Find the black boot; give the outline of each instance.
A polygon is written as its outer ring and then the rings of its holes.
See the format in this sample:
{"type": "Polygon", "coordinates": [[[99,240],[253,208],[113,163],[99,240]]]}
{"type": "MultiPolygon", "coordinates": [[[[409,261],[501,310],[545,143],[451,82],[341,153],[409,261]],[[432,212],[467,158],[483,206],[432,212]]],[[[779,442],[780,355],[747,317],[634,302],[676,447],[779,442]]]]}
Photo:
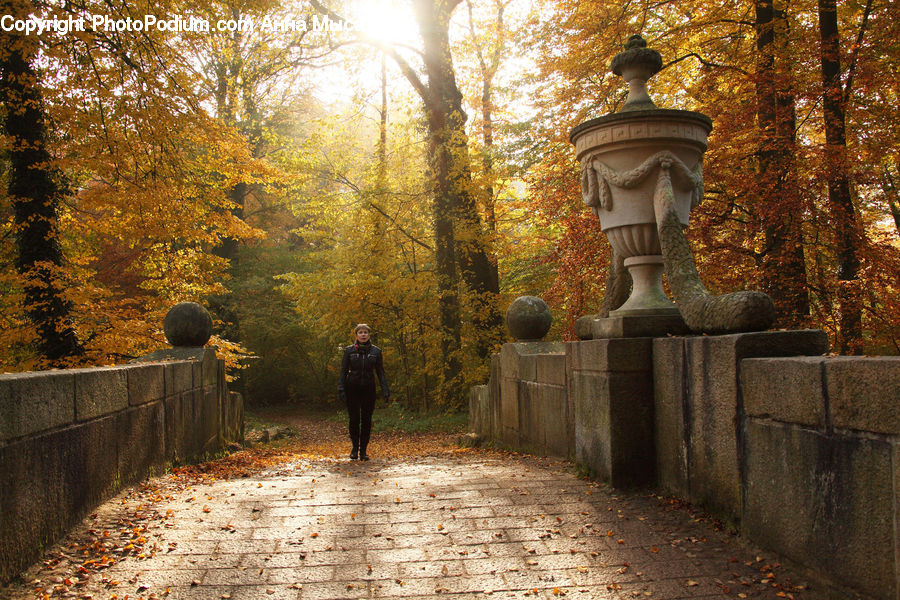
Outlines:
{"type": "Polygon", "coordinates": [[[365,461],[369,460],[368,454],[367,456],[368,437],[364,437],[361,439],[359,459],[365,461]]]}
{"type": "MultiPolygon", "coordinates": [[[[359,457],[359,438],[351,438],[352,444],[352,449],[350,455],[350,459],[355,460],[359,457]]],[[[365,454],[364,450],[362,454],[365,454]]]]}

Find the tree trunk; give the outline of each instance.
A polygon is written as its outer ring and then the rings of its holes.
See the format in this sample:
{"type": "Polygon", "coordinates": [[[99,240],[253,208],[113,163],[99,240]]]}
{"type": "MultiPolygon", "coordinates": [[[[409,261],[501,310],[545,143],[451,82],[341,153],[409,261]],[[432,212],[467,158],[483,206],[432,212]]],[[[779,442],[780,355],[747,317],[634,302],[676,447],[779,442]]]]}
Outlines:
{"type": "Polygon", "coordinates": [[[482,166],[487,183],[485,191],[486,205],[486,220],[489,231],[494,232],[496,228],[495,201],[493,183],[493,149],[494,145],[493,136],[492,108],[493,96],[492,80],[488,79],[487,74],[483,72],[482,91],[482,133],[483,151],[482,166]]]}
{"type": "Polygon", "coordinates": [[[423,58],[428,79],[428,97],[424,98],[428,117],[431,163],[441,165],[435,172],[435,209],[443,214],[439,218],[450,218],[455,252],[461,276],[473,295],[473,324],[475,330],[477,355],[483,359],[487,358],[501,338],[502,317],[498,304],[499,287],[489,250],[489,242],[475,200],[477,191],[473,182],[467,135],[465,129],[466,116],[462,107],[462,95],[456,82],[450,50],[448,34],[449,17],[460,0],[416,0],[414,6],[424,44],[423,58]]]}
{"type": "Polygon", "coordinates": [[[882,183],[881,187],[889,205],[889,209],[893,218],[898,236],[900,238],[900,202],[898,202],[898,191],[890,172],[885,168],[882,178],[882,183]]]}
{"type": "Polygon", "coordinates": [[[492,272],[487,240],[476,204],[465,124],[466,116],[462,108],[462,95],[456,82],[448,38],[449,18],[459,0],[415,0],[414,7],[424,46],[423,58],[427,79],[427,87],[407,73],[425,103],[428,127],[428,152],[433,184],[436,254],[436,265],[441,323],[447,357],[444,374],[448,395],[460,403],[464,398],[464,390],[459,379],[461,339],[459,275],[473,295],[473,321],[478,356],[486,359],[500,339],[502,319],[497,303],[498,283],[492,272]]]}
{"type": "MultiPolygon", "coordinates": [[[[218,115],[227,125],[237,128],[246,136],[253,157],[261,157],[263,148],[261,116],[254,97],[254,82],[245,71],[245,62],[242,53],[243,33],[237,31],[232,34],[230,51],[216,67],[218,81],[216,92],[218,115]]],[[[207,298],[211,312],[221,323],[218,328],[221,336],[231,341],[238,342],[242,340],[239,303],[232,286],[239,281],[240,255],[241,242],[237,237],[223,237],[212,253],[227,260],[230,279],[224,294],[207,298]]],[[[243,220],[245,216],[245,202],[253,190],[246,182],[237,182],[228,192],[228,196],[233,205],[228,212],[238,219],[243,220]]],[[[238,22],[243,16],[236,6],[232,11],[232,19],[238,22]]]]}
{"type": "MultiPolygon", "coordinates": [[[[478,59],[482,82],[481,108],[482,118],[482,141],[483,145],[482,164],[483,175],[486,185],[483,193],[485,218],[488,232],[492,236],[496,231],[496,219],[494,179],[493,92],[493,80],[499,68],[502,52],[505,46],[505,35],[504,18],[505,4],[499,0],[495,0],[496,32],[488,37],[493,43],[488,58],[476,31],[472,0],[466,0],[467,4],[470,31],[478,59]]],[[[492,256],[490,266],[492,283],[499,292],[499,272],[496,257],[492,256]]]]}
{"type": "Polygon", "coordinates": [[[857,220],[851,196],[846,153],[846,131],[840,61],[840,43],[835,0],[818,0],[820,42],[820,52],[823,89],[823,108],[826,143],[825,148],[825,164],[829,207],[835,226],[835,234],[838,258],[838,297],[840,313],[840,332],[839,349],[842,354],[861,354],[863,350],[861,293],[859,276],[860,262],[858,255],[860,240],[857,220]]]}
{"type": "Polygon", "coordinates": [[[760,131],[760,140],[757,152],[758,165],[757,182],[759,193],[758,209],[765,242],[760,261],[763,287],[775,304],[780,326],[793,327],[808,325],[810,313],[802,229],[804,211],[796,176],[795,156],[796,126],[794,97],[787,45],[787,23],[785,13],[774,6],[772,0],[756,0],[757,61],[756,84],[758,126],[760,131]]]}
{"type": "MultiPolygon", "coordinates": [[[[30,65],[38,51],[36,36],[27,37],[18,32],[9,32],[0,55],[0,97],[5,109],[5,130],[10,139],[10,167],[8,189],[14,211],[17,250],[16,267],[26,282],[24,286],[26,314],[38,330],[38,351],[53,364],[64,364],[63,359],[83,354],[83,348],[77,338],[71,318],[71,304],[64,299],[61,278],[63,260],[58,231],[58,206],[63,194],[60,175],[50,165],[50,155],[47,149],[46,118],[37,74],[30,65]]],[[[3,13],[26,19],[33,7],[26,3],[3,2],[3,13]]]]}
{"type": "MultiPolygon", "coordinates": [[[[499,285],[492,273],[489,244],[475,200],[478,193],[473,182],[465,124],[466,116],[462,108],[462,95],[456,82],[448,35],[450,16],[461,0],[414,0],[412,4],[423,43],[422,59],[427,80],[423,81],[413,67],[390,46],[375,43],[395,60],[401,71],[422,99],[426,114],[428,146],[427,151],[433,198],[436,273],[439,311],[445,358],[444,363],[445,396],[459,404],[466,398],[461,379],[461,319],[460,278],[465,283],[472,298],[476,352],[484,360],[502,339],[502,317],[498,304],[499,285]]],[[[341,18],[315,0],[309,0],[317,11],[341,18]]]]}

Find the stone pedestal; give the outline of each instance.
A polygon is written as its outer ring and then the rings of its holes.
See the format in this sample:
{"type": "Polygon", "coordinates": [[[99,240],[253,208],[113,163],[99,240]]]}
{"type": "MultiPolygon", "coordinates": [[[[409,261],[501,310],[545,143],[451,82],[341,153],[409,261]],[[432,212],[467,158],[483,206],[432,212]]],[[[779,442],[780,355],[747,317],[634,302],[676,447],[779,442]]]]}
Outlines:
{"type": "Polygon", "coordinates": [[[597,339],[624,338],[655,337],[664,337],[670,335],[685,335],[690,333],[688,328],[680,314],[668,314],[670,315],[636,316],[632,315],[616,316],[601,318],[591,315],[579,318],[576,324],[576,335],[582,340],[597,339]]]}
{"type": "Polygon", "coordinates": [[[565,456],[569,453],[569,432],[573,426],[574,418],[566,392],[566,376],[564,346],[559,342],[517,342],[504,344],[500,352],[499,439],[506,446],[528,450],[541,454],[565,456]]]}
{"type": "Polygon", "coordinates": [[[575,414],[575,446],[577,463],[593,471],[597,477],[617,487],[630,487],[654,482],[655,450],[653,435],[653,383],[652,338],[629,338],[625,339],[602,339],[567,343],[567,371],[569,375],[569,392],[573,399],[575,414]]]}

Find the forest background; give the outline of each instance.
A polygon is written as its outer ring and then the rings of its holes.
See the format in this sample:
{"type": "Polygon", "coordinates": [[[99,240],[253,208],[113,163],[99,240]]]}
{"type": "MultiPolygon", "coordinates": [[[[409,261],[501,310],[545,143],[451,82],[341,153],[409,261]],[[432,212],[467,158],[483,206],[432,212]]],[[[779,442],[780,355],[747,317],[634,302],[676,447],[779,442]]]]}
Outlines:
{"type": "Polygon", "coordinates": [[[625,86],[607,67],[629,35],[640,32],[663,57],[664,68],[649,84],[657,106],[702,111],[714,122],[704,168],[706,196],[688,231],[701,275],[712,292],[762,288],[776,300],[779,327],[822,327],[837,353],[900,353],[900,14],[893,0],[813,1],[397,0],[162,2],[2,0],[2,13],[16,18],[86,16],[228,19],[291,19],[311,24],[308,29],[223,31],[144,31],[0,32],[0,116],[3,126],[0,228],[0,371],[14,371],[121,363],[166,345],[161,326],[166,311],[180,300],[207,305],[215,319],[214,343],[227,357],[234,386],[252,403],[335,403],[340,352],[358,321],[368,322],[383,350],[395,400],[410,408],[445,409],[463,406],[469,385],[486,381],[489,355],[507,338],[502,314],[513,298],[527,293],[545,298],[556,317],[552,337],[572,340],[574,319],[600,309],[609,248],[595,217],[582,203],[569,129],[584,120],[614,111],[624,102],[625,86]],[[335,25],[350,19],[356,27],[314,31],[326,17],[335,25]]]}

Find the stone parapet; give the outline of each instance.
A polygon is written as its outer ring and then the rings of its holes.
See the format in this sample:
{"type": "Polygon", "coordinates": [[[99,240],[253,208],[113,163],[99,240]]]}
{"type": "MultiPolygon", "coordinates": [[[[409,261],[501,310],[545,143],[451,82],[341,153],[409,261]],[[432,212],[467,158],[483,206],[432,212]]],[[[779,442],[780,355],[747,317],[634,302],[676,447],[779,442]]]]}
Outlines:
{"type": "Polygon", "coordinates": [[[75,421],[75,375],[70,371],[52,371],[43,373],[0,374],[0,444],[14,439],[32,435],[41,431],[71,424],[75,421]]]}
{"type": "Polygon", "coordinates": [[[900,425],[900,357],[799,357],[744,360],[741,365],[741,389],[744,399],[745,463],[742,478],[744,500],[741,521],[742,531],[755,541],[881,600],[896,600],[900,595],[900,425]]]}
{"type": "Polygon", "coordinates": [[[490,382],[473,390],[470,415],[477,433],[511,447],[552,455],[574,455],[578,463],[614,486],[649,485],[691,501],[734,523],[751,540],[814,570],[822,576],[881,600],[900,600],[900,357],[825,357],[829,345],[824,331],[809,330],[760,332],[715,336],[595,339],[552,346],[536,343],[508,344],[493,358],[490,382]]]}
{"type": "Polygon", "coordinates": [[[830,420],[834,428],[875,432],[896,436],[900,435],[900,360],[896,357],[834,357],[825,363],[825,377],[830,420]]]}
{"type": "Polygon", "coordinates": [[[760,332],[715,336],[657,338],[653,340],[654,398],[658,480],[664,489],[701,504],[731,518],[739,518],[741,511],[740,465],[743,459],[742,424],[744,401],[740,386],[741,360],[748,358],[775,356],[821,355],[828,350],[827,336],[820,330],[760,332]]]}
{"type": "Polygon", "coordinates": [[[479,434],[512,448],[525,449],[542,454],[566,457],[574,454],[574,410],[566,390],[567,379],[565,346],[558,342],[518,342],[504,344],[499,355],[492,359],[492,373],[487,392],[487,408],[483,409],[485,414],[491,413],[491,419],[482,418],[482,430],[475,430],[479,434]]]}
{"type": "Polygon", "coordinates": [[[228,393],[223,362],[216,358],[214,348],[181,348],[155,353],[145,361],[118,367],[78,369],[0,375],[0,549],[0,583],[5,583],[38,557],[40,549],[54,540],[91,509],[122,487],[164,470],[169,465],[194,461],[221,451],[227,442],[243,439],[243,403],[239,394],[228,393]]]}
{"type": "Polygon", "coordinates": [[[863,436],[839,435],[762,419],[750,419],[745,430],[746,464],[742,479],[744,498],[741,520],[741,531],[755,542],[874,598],[896,600],[898,589],[897,556],[897,535],[896,466],[891,466],[896,445],[888,440],[863,436]]]}
{"type": "Polygon", "coordinates": [[[616,486],[630,486],[653,483],[654,474],[652,338],[619,338],[567,343],[568,390],[574,405],[575,456],[578,463],[594,472],[598,477],[616,486]]]}

